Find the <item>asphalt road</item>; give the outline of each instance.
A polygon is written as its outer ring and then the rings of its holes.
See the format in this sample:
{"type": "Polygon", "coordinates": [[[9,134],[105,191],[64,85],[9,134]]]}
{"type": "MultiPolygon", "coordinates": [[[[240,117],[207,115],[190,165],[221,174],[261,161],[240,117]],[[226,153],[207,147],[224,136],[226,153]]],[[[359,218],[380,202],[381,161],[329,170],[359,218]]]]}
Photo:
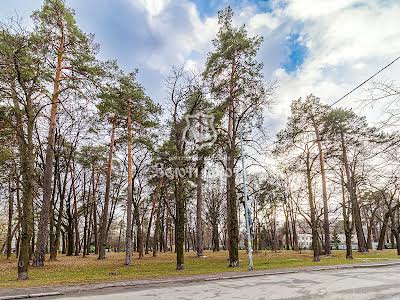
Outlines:
{"type": "Polygon", "coordinates": [[[73,300],[78,298],[87,300],[148,299],[268,299],[394,299],[400,299],[400,266],[334,270],[304,272],[288,274],[271,275],[256,277],[223,280],[188,284],[146,288],[124,288],[103,290],[89,294],[72,295],[54,298],[59,299],[73,300]]]}

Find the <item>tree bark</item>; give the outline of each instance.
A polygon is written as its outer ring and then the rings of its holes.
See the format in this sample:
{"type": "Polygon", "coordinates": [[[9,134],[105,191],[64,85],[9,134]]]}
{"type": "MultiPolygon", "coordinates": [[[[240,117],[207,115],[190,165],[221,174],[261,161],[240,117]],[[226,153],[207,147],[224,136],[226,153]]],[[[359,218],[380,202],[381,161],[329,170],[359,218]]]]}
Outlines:
{"type": "Polygon", "coordinates": [[[290,190],[289,188],[288,197],[288,203],[290,220],[292,232],[292,249],[295,251],[299,251],[298,237],[297,232],[296,223],[297,221],[295,215],[295,211],[294,211],[292,195],[290,190]]]}
{"type": "MultiPolygon", "coordinates": [[[[54,176],[52,192],[52,199],[50,207],[50,226],[49,230],[50,240],[49,239],[50,246],[50,256],[49,260],[53,259],[52,258],[51,255],[53,254],[52,253],[56,252],[55,245],[55,239],[56,239],[54,230],[55,224],[55,212],[56,198],[59,198],[59,194],[57,192],[58,178],[60,177],[56,175],[59,173],[59,155],[55,155],[55,165],[54,172],[53,176],[54,176]]],[[[56,140],[58,139],[56,133],[56,140]]]]}
{"type": "Polygon", "coordinates": [[[8,260],[11,256],[12,238],[13,238],[12,223],[14,211],[14,192],[12,186],[12,178],[11,174],[10,174],[8,182],[9,193],[8,202],[8,221],[7,230],[6,251],[6,256],[8,260]]]}
{"type": "Polygon", "coordinates": [[[23,215],[22,209],[20,193],[20,175],[19,175],[16,170],[17,177],[16,175],[16,195],[17,207],[18,217],[18,221],[16,229],[18,233],[18,235],[16,243],[16,255],[18,259],[20,246],[21,232],[21,227],[22,213],[23,215]]]}
{"type": "Polygon", "coordinates": [[[33,200],[34,160],[33,131],[34,125],[33,108],[31,99],[27,99],[26,109],[27,121],[27,128],[26,143],[23,137],[25,136],[24,133],[22,120],[18,103],[16,98],[14,98],[14,105],[16,108],[16,123],[18,132],[19,140],[20,163],[21,167],[23,192],[22,206],[21,229],[22,229],[19,248],[18,263],[18,280],[25,280],[29,279],[28,272],[28,268],[30,255],[31,241],[33,234],[33,200]]]}
{"type": "Polygon", "coordinates": [[[83,201],[84,225],[83,234],[82,251],[83,257],[85,257],[87,253],[87,249],[88,231],[88,217],[89,213],[88,208],[90,201],[89,202],[90,196],[90,189],[89,189],[87,197],[86,196],[86,172],[84,169],[83,174],[83,190],[84,188],[83,194],[83,198],[82,196],[83,201]]]}
{"type": "Polygon", "coordinates": [[[126,210],[127,217],[126,236],[126,248],[125,265],[131,265],[132,263],[132,216],[133,195],[132,178],[132,138],[131,105],[131,101],[132,100],[128,99],[128,116],[127,120],[128,134],[127,142],[128,152],[128,190],[126,210]]]}
{"type": "Polygon", "coordinates": [[[196,244],[197,256],[200,257],[204,256],[203,231],[202,210],[203,212],[203,193],[202,188],[203,182],[203,178],[204,158],[200,157],[198,162],[197,169],[198,172],[197,177],[197,194],[196,221],[196,244]]]}
{"type": "Polygon", "coordinates": [[[312,232],[312,239],[313,257],[313,261],[317,261],[316,262],[320,261],[320,257],[318,241],[318,232],[316,214],[316,210],[313,196],[312,185],[311,171],[311,167],[309,159],[309,153],[307,153],[306,163],[307,175],[307,179],[308,197],[310,209],[311,226],[312,232]]]}
{"type": "MultiPolygon", "coordinates": [[[[374,222],[376,213],[378,206],[375,206],[377,207],[373,209],[371,215],[369,219],[369,225],[367,229],[367,245],[368,249],[372,249],[372,230],[374,226],[374,222]]],[[[367,220],[368,222],[368,219],[367,220]]]]}
{"type": "Polygon", "coordinates": [[[114,152],[115,135],[116,121],[114,118],[112,121],[111,139],[109,149],[107,168],[106,181],[106,186],[104,206],[100,223],[100,227],[99,250],[99,255],[98,259],[105,259],[105,249],[107,245],[107,230],[109,209],[110,195],[111,184],[112,168],[113,150],[114,152]]]}
{"type": "Polygon", "coordinates": [[[383,250],[384,245],[385,241],[385,237],[387,229],[387,227],[389,219],[389,212],[386,212],[384,216],[384,218],[382,226],[380,233],[380,235],[377,250],[383,250]]]}
{"type": "MultiPolygon", "coordinates": [[[[184,205],[182,179],[178,178],[175,184],[175,192],[176,206],[175,229],[175,247],[177,260],[176,263],[176,270],[184,270],[184,258],[185,226],[185,205],[184,205]]],[[[172,244],[171,247],[172,249],[172,244]]]]}
{"type": "Polygon", "coordinates": [[[288,210],[286,206],[284,206],[284,214],[285,220],[284,224],[285,242],[286,245],[285,246],[286,250],[288,250],[290,249],[290,245],[289,228],[290,228],[289,223],[289,215],[288,210]]]}
{"type": "Polygon", "coordinates": [[[160,203],[161,214],[160,219],[159,234],[158,238],[159,244],[159,249],[160,253],[162,251],[166,252],[166,248],[164,236],[165,226],[165,209],[167,209],[163,206],[162,205],[161,201],[160,203]]]}
{"type": "Polygon", "coordinates": [[[57,114],[59,99],[59,94],[60,84],[62,77],[62,70],[65,38],[63,26],[61,29],[61,34],[59,46],[57,52],[57,61],[56,74],[54,80],[53,90],[51,102],[51,106],[50,121],[48,133],[43,182],[43,199],[38,228],[35,256],[33,263],[33,266],[44,266],[45,254],[49,231],[48,229],[50,205],[51,205],[52,186],[53,164],[53,154],[54,156],[53,148],[54,148],[57,114]]]}
{"type": "Polygon", "coordinates": [[[342,170],[341,172],[341,176],[342,196],[342,205],[344,224],[345,237],[346,249],[346,259],[353,259],[352,252],[352,240],[351,242],[353,227],[350,221],[350,218],[347,212],[349,211],[350,213],[350,208],[347,210],[346,206],[347,207],[351,207],[350,206],[350,203],[347,204],[345,193],[345,189],[344,176],[342,170]]]}
{"type": "Polygon", "coordinates": [[[330,241],[329,218],[328,201],[327,190],[326,180],[325,167],[325,161],[323,152],[322,147],[320,134],[317,125],[313,119],[313,125],[315,132],[318,149],[320,166],[321,177],[322,191],[323,205],[324,223],[323,221],[324,237],[324,255],[331,255],[330,245],[330,241]]]}
{"type": "Polygon", "coordinates": [[[80,241],[79,234],[78,221],[79,215],[78,217],[77,197],[76,189],[75,184],[75,167],[73,162],[73,167],[71,168],[71,172],[73,196],[74,203],[73,204],[74,213],[73,216],[73,223],[75,234],[75,256],[79,256],[80,248],[80,241]]]}
{"type": "Polygon", "coordinates": [[[92,202],[92,230],[94,237],[95,254],[98,254],[99,251],[98,234],[97,211],[97,197],[96,192],[99,178],[99,174],[96,182],[95,177],[95,168],[93,163],[92,170],[92,191],[93,189],[92,202]]]}
{"type": "MultiPolygon", "coordinates": [[[[73,178],[71,178],[72,182],[70,187],[66,205],[67,219],[68,222],[66,227],[67,233],[67,252],[66,256],[72,256],[74,251],[74,220],[73,215],[71,212],[71,199],[73,192],[73,178]]],[[[72,177],[72,170],[71,172],[71,177],[72,177]]]]}
{"type": "Polygon", "coordinates": [[[347,157],[347,153],[344,138],[344,134],[341,130],[341,135],[342,153],[344,165],[346,173],[347,181],[347,187],[349,192],[350,198],[352,204],[352,208],[353,218],[357,235],[358,245],[358,252],[368,252],[368,249],[363,231],[361,218],[360,209],[355,192],[355,188],[353,184],[353,180],[351,175],[347,157]]]}
{"type": "MultiPolygon", "coordinates": [[[[155,190],[152,198],[152,208],[149,222],[147,230],[146,242],[145,247],[145,254],[149,254],[150,240],[151,231],[152,223],[154,218],[154,214],[156,214],[158,213],[157,208],[157,197],[161,198],[160,191],[161,185],[163,181],[161,178],[155,190]]],[[[153,248],[157,243],[153,241],[153,248]]]]}
{"type": "Polygon", "coordinates": [[[138,257],[139,259],[143,259],[144,258],[143,245],[143,233],[141,220],[140,215],[139,207],[139,203],[135,205],[134,210],[136,224],[137,230],[137,247],[138,257]]]}
{"type": "Polygon", "coordinates": [[[217,202],[220,199],[216,199],[216,198],[213,193],[211,196],[212,205],[211,210],[212,210],[211,214],[212,230],[213,248],[213,252],[220,251],[219,241],[218,222],[219,210],[219,206],[217,202]]]}
{"type": "Polygon", "coordinates": [[[156,195],[153,195],[152,207],[150,216],[149,223],[147,229],[146,239],[145,246],[145,254],[149,254],[150,238],[152,223],[152,219],[153,221],[155,211],[156,203],[155,201],[156,195]]]}
{"type": "MultiPolygon", "coordinates": [[[[396,242],[397,255],[400,255],[400,235],[399,231],[400,227],[400,224],[396,225],[396,223],[395,210],[398,209],[398,205],[392,208],[391,208],[389,204],[389,211],[391,223],[391,230],[392,236],[396,242]]],[[[392,241],[392,249],[393,247],[394,246],[392,241]]],[[[392,202],[391,200],[390,204],[392,202]]],[[[399,220],[398,218],[397,221],[399,220]]]]}
{"type": "Polygon", "coordinates": [[[234,114],[234,102],[235,72],[236,66],[235,55],[233,55],[230,78],[229,87],[228,123],[228,138],[227,161],[227,219],[228,239],[229,261],[229,267],[239,267],[239,254],[238,250],[239,238],[238,220],[237,211],[238,210],[237,203],[235,172],[234,168],[235,164],[236,152],[235,134],[234,129],[235,125],[234,114]]]}
{"type": "Polygon", "coordinates": [[[52,261],[57,260],[57,255],[60,245],[61,231],[62,221],[64,209],[64,205],[66,189],[68,174],[69,170],[69,163],[67,163],[65,168],[65,176],[63,181],[63,185],[61,188],[61,176],[59,173],[59,180],[58,178],[59,186],[59,201],[60,199],[59,211],[57,219],[56,229],[55,236],[55,245],[50,254],[50,260],[52,261]]]}
{"type": "Polygon", "coordinates": [[[156,257],[157,255],[158,244],[160,232],[160,225],[161,207],[161,203],[162,197],[160,194],[158,204],[157,206],[156,219],[154,234],[153,239],[153,246],[152,244],[153,250],[153,257],[156,257]]]}

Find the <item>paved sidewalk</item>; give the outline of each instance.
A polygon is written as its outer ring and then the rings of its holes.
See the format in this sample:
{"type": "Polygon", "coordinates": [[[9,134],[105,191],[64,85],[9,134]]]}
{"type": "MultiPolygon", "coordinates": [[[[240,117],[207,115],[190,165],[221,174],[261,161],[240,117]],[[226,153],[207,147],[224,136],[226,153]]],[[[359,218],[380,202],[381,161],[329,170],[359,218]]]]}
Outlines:
{"type": "Polygon", "coordinates": [[[127,287],[141,289],[145,288],[169,286],[177,284],[182,284],[196,282],[206,282],[220,280],[243,278],[283,274],[288,274],[304,272],[314,272],[328,270],[363,268],[372,268],[392,266],[400,266],[400,260],[388,260],[383,262],[348,264],[343,265],[321,266],[306,267],[282,269],[266,270],[257,270],[250,272],[228,272],[216,274],[178,277],[172,277],[161,279],[138,280],[128,281],[107,282],[88,284],[79,284],[59,286],[26,288],[7,289],[0,289],[0,300],[9,299],[19,299],[61,295],[81,293],[86,293],[92,291],[97,291],[103,289],[122,288],[127,287]]]}

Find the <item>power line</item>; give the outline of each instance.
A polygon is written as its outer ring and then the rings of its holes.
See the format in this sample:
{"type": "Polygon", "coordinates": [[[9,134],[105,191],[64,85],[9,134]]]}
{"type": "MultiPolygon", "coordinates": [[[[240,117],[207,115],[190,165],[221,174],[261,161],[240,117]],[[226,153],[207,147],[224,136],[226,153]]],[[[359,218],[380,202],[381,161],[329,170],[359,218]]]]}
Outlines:
{"type": "Polygon", "coordinates": [[[340,98],[328,106],[331,107],[335,105],[349,95],[366,83],[384,70],[393,64],[398,60],[400,59],[400,56],[399,56],[396,58],[388,64],[374,74],[357,86],[340,98]]]}

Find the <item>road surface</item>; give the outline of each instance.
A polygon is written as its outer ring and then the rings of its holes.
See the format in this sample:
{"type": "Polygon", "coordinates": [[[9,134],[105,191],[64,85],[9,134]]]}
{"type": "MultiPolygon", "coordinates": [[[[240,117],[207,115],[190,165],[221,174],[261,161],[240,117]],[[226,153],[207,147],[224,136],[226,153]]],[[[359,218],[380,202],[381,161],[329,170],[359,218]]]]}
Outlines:
{"type": "Polygon", "coordinates": [[[289,274],[269,275],[265,276],[194,283],[182,285],[177,284],[170,286],[135,288],[123,288],[103,290],[89,294],[71,295],[54,298],[58,299],[73,300],[77,298],[87,300],[148,299],[246,299],[335,299],[400,299],[400,266],[392,266],[388,267],[381,267],[334,270],[303,272],[289,274]]]}

